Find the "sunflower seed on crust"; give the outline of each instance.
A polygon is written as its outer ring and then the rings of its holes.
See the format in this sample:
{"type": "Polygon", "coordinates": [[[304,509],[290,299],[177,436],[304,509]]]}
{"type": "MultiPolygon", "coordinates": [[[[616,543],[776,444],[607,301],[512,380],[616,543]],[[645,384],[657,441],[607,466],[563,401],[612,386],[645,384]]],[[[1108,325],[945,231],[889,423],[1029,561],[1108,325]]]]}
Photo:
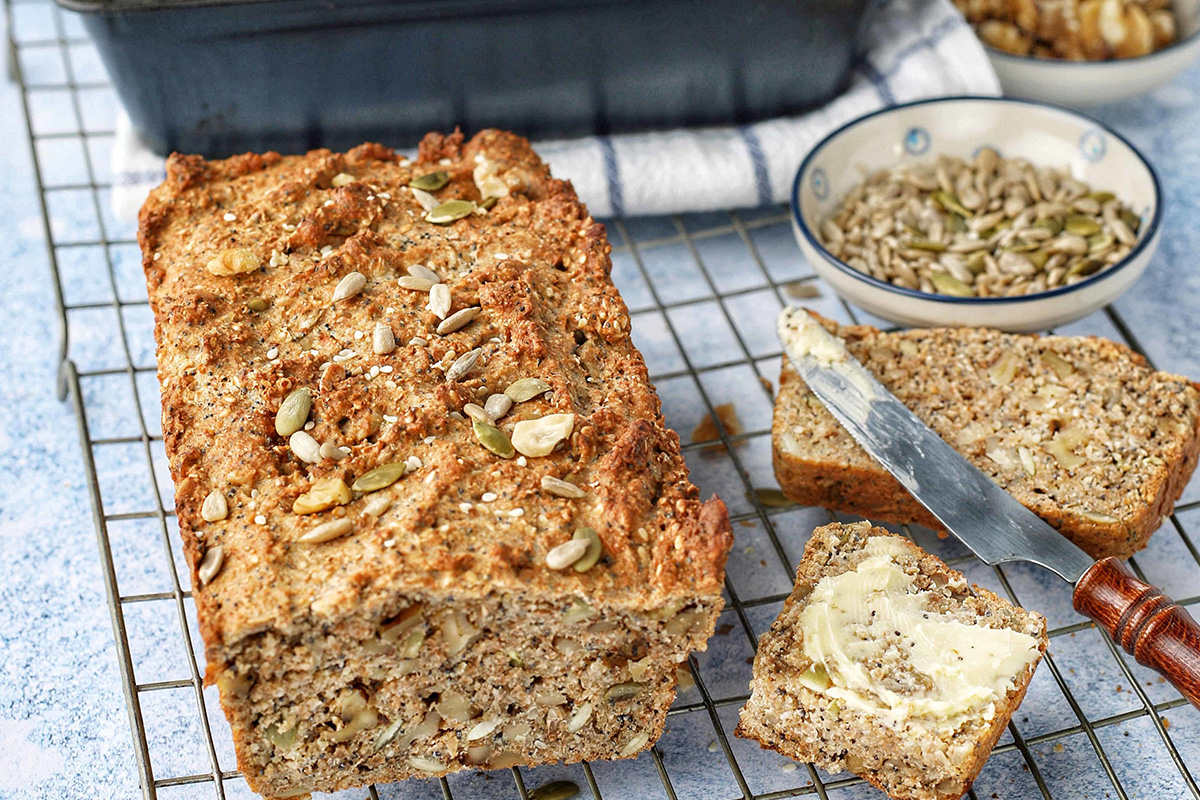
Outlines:
{"type": "Polygon", "coordinates": [[[505,394],[501,393],[495,393],[488,396],[484,404],[484,409],[493,420],[501,419],[511,408],[513,404],[512,399],[505,394]]]}
{"type": "Polygon", "coordinates": [[[470,307],[462,309],[447,317],[437,326],[436,331],[438,334],[443,335],[454,332],[464,327],[468,324],[477,316],[481,309],[480,307],[470,307]]]}
{"type": "Polygon", "coordinates": [[[424,265],[420,264],[413,264],[408,267],[407,271],[410,276],[430,281],[433,284],[442,283],[441,278],[435,271],[424,265]]]}
{"type": "Polygon", "coordinates": [[[376,322],[372,334],[372,347],[374,353],[382,355],[393,352],[396,348],[396,343],[393,332],[389,326],[382,322],[376,322]]]}
{"type": "Polygon", "coordinates": [[[213,489],[205,498],[202,504],[201,513],[201,518],[208,522],[213,522],[225,519],[228,514],[228,507],[226,499],[223,493],[218,489],[213,489]]]}
{"type": "Polygon", "coordinates": [[[346,457],[350,454],[350,450],[336,445],[332,442],[325,442],[320,445],[319,452],[322,458],[336,461],[346,457]]]}
{"type": "Polygon", "coordinates": [[[456,381],[468,374],[476,365],[480,357],[482,352],[481,348],[477,348],[468,351],[455,359],[445,374],[446,381],[451,382],[456,381]]]}
{"type": "Polygon", "coordinates": [[[463,411],[470,419],[491,425],[495,420],[488,414],[484,408],[474,403],[468,403],[463,406],[463,411]]]}
{"type": "Polygon", "coordinates": [[[586,492],[582,489],[574,484],[564,480],[548,475],[544,475],[541,479],[540,485],[543,490],[550,494],[560,497],[571,499],[578,499],[586,496],[586,492]]]}
{"type": "Polygon", "coordinates": [[[289,438],[289,447],[297,458],[308,463],[318,463],[321,459],[320,446],[310,434],[302,430],[294,432],[289,438]]]}
{"type": "Polygon", "coordinates": [[[369,516],[377,518],[387,511],[392,502],[392,498],[385,494],[375,494],[367,502],[363,509],[363,513],[369,516]]]}
{"type": "Polygon", "coordinates": [[[401,288],[418,291],[428,292],[437,283],[427,279],[408,275],[400,277],[397,282],[401,288]]]}
{"type": "Polygon", "coordinates": [[[546,564],[550,569],[561,570],[571,566],[586,555],[589,545],[588,541],[581,539],[572,539],[555,547],[548,552],[546,558],[546,564]]]}
{"type": "Polygon", "coordinates": [[[323,523],[318,525],[299,537],[298,541],[302,543],[323,543],[343,536],[353,530],[353,521],[344,518],[323,523]]]}
{"type": "Polygon", "coordinates": [[[219,276],[232,276],[252,272],[262,267],[261,259],[252,251],[242,248],[231,248],[223,251],[206,263],[206,268],[211,274],[219,276]]]}
{"type": "Polygon", "coordinates": [[[429,192],[418,187],[410,187],[410,190],[425,212],[429,212],[438,207],[439,203],[436,197],[429,192]]]}
{"type": "Polygon", "coordinates": [[[367,281],[366,276],[359,272],[353,271],[344,276],[339,282],[335,288],[332,299],[333,303],[354,297],[362,292],[366,285],[367,281]]]}
{"type": "Polygon", "coordinates": [[[207,549],[197,569],[199,581],[203,587],[212,581],[220,571],[223,565],[224,553],[223,546],[219,545],[207,549]]]}
{"type": "Polygon", "coordinates": [[[450,311],[452,300],[450,289],[446,284],[439,283],[432,286],[429,291],[429,310],[442,320],[446,319],[450,311]]]}

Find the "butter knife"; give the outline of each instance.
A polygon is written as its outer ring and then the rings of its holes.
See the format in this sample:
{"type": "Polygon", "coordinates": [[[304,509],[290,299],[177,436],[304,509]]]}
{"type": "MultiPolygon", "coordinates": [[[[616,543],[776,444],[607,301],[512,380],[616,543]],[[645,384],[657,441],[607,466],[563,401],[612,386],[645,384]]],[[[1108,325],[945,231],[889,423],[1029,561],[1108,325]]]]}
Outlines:
{"type": "Polygon", "coordinates": [[[786,309],[779,315],[776,330],[788,358],[808,386],[851,436],[951,532],[982,560],[990,565],[1025,560],[1049,569],[1074,586],[1073,608],[1093,620],[1138,661],[1166,677],[1194,707],[1200,709],[1200,627],[1186,610],[1152,586],[1138,579],[1116,558],[1095,560],[1007,493],[922,422],[848,352],[843,342],[802,309],[786,309]]]}

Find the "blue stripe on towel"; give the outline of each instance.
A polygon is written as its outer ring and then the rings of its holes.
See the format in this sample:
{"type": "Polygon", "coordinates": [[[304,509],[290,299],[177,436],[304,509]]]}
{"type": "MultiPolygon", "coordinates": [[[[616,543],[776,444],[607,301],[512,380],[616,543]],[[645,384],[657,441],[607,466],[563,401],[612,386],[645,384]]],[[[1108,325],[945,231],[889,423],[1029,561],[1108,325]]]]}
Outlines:
{"type": "Polygon", "coordinates": [[[907,59],[917,52],[925,50],[931,50],[950,33],[967,24],[961,16],[956,14],[935,24],[929,34],[918,39],[899,51],[893,65],[880,76],[885,80],[895,75],[907,59]]]}
{"type": "Polygon", "coordinates": [[[753,166],[759,205],[768,205],[772,203],[773,197],[767,160],[760,139],[750,126],[743,126],[739,128],[739,132],[747,147],[753,166]]]}
{"type": "Polygon", "coordinates": [[[896,99],[887,82],[887,78],[867,59],[863,58],[860,66],[863,73],[874,86],[879,97],[884,106],[891,106],[896,104],[896,99]]]}
{"type": "Polygon", "coordinates": [[[613,216],[622,216],[624,212],[623,192],[618,161],[612,141],[606,136],[597,137],[602,151],[606,180],[608,185],[611,210],[613,216]]]}

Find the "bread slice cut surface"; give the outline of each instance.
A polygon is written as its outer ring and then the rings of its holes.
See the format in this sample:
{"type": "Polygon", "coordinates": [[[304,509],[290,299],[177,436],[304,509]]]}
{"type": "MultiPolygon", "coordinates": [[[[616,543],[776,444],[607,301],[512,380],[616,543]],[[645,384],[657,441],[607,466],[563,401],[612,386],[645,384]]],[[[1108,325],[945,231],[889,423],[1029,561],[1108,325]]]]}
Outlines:
{"type": "Polygon", "coordinates": [[[965,794],[1019,703],[1047,644],[1044,619],[966,582],[964,577],[904,538],[865,523],[827,525],[814,531],[798,568],[795,588],[768,633],[762,637],[754,663],[750,698],[741,713],[737,734],[800,761],[811,762],[831,772],[851,771],[899,800],[945,800],[965,794]]]}
{"type": "MultiPolygon", "coordinates": [[[[922,329],[888,333],[866,326],[840,326],[830,320],[819,320],[887,389],[975,466],[1093,557],[1127,557],[1142,548],[1178,499],[1195,468],[1200,448],[1200,391],[1191,380],[1149,368],[1142,357],[1123,346],[1101,338],[1017,335],[986,329],[922,329]]],[[[784,358],[772,429],[773,467],[782,492],[796,502],[896,523],[918,523],[940,531],[942,525],[849,436],[784,358]]]]}

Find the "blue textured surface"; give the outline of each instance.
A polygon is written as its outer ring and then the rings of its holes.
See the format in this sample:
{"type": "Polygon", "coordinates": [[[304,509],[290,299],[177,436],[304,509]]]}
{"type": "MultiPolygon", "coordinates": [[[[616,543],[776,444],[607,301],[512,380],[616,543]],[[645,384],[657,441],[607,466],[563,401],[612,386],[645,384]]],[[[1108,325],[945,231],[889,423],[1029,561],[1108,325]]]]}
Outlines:
{"type": "MultiPolygon", "coordinates": [[[[36,187],[16,88],[0,82],[0,138],[8,144],[0,161],[0,260],[8,277],[0,299],[4,369],[0,371],[0,406],[8,411],[0,432],[0,799],[141,797],[74,416],[54,395],[58,331],[36,187]]],[[[686,441],[710,403],[735,403],[746,437],[732,454],[691,448],[687,458],[702,492],[720,492],[736,515],[752,511],[745,488],[772,486],[769,439],[770,403],[757,378],[774,379],[779,365],[771,326],[781,299],[775,285],[810,276],[779,208],[741,212],[734,227],[725,213],[632,221],[613,230],[615,277],[634,313],[635,335],[663,397],[665,415],[686,441]],[[704,366],[699,382],[686,371],[704,366]]],[[[1116,797],[1097,745],[1129,797],[1184,798],[1192,794],[1110,648],[1093,628],[1056,635],[1050,647],[1055,669],[1094,728],[1095,744],[1047,663],[1042,666],[1015,721],[1051,796],[1058,798],[1116,797]]],[[[1147,153],[1164,178],[1166,217],[1161,248],[1147,274],[1115,308],[1157,366],[1200,378],[1200,271],[1200,68],[1149,96],[1099,112],[1147,153]]],[[[81,390],[94,439],[158,434],[158,400],[152,370],[136,373],[137,399],[125,367],[153,367],[152,329],[135,246],[125,243],[110,247],[111,276],[100,245],[57,249],[67,303],[125,303],[70,312],[71,355],[81,371],[117,369],[119,373],[82,378],[81,390]]],[[[761,518],[736,523],[729,579],[743,601],[783,594],[809,531],[829,518],[817,509],[789,509],[771,515],[784,565],[761,518]]],[[[699,709],[673,716],[657,750],[680,798],[733,798],[741,793],[709,712],[699,709]]],[[[156,779],[211,773],[212,766],[193,691],[189,686],[139,693],[156,779]]],[[[175,530],[168,524],[169,556],[156,518],[115,520],[108,524],[119,589],[123,596],[171,591],[175,569],[187,586],[175,530]]],[[[161,443],[153,441],[150,469],[141,443],[94,446],[101,494],[107,514],[150,511],[171,500],[161,443]]],[[[190,679],[190,669],[173,599],[123,604],[137,683],[190,679]]],[[[115,101],[106,87],[81,89],[79,114],[93,138],[42,139],[37,147],[47,185],[87,182],[86,145],[98,180],[105,181],[115,101]]],[[[1164,527],[1135,561],[1147,576],[1177,598],[1200,595],[1200,507],[1164,527]]],[[[731,609],[706,653],[698,657],[704,689],[719,703],[717,721],[730,733],[749,678],[752,644],[731,609]]],[[[112,219],[103,189],[98,214],[89,191],[72,189],[47,193],[55,244],[132,236],[130,222],[112,219]]],[[[728,743],[749,789],[755,793],[792,790],[812,783],[807,769],[732,737],[728,743]]],[[[977,783],[978,798],[1041,798],[1035,773],[1007,733],[977,783]]],[[[1035,568],[1014,565],[1004,571],[1019,601],[1046,614],[1053,628],[1077,624],[1067,587],[1035,568]]],[[[646,753],[634,762],[594,765],[595,778],[605,798],[666,798],[655,760],[646,753]]],[[[78,132],[68,92],[36,89],[29,94],[35,132],[78,132]]],[[[1171,739],[1194,776],[1200,774],[1200,713],[1182,705],[1162,712],[1171,739]]],[[[67,74],[58,47],[25,49],[21,63],[29,85],[60,83],[67,74]]],[[[448,784],[456,797],[518,797],[509,774],[452,776],[448,784]]],[[[46,5],[18,5],[14,23],[19,40],[53,37],[58,32],[46,5]]],[[[228,732],[212,690],[204,692],[219,768],[236,769],[228,732]]],[[[102,79],[92,48],[78,43],[67,50],[79,80],[102,79]]],[[[440,797],[437,782],[415,781],[379,789],[384,798],[440,797]]],[[[822,295],[805,303],[843,321],[870,319],[846,307],[817,283],[822,295]]],[[[1154,675],[1132,665],[1140,689],[1156,704],[1179,697],[1154,675]]],[[[580,766],[524,771],[529,788],[563,776],[587,786],[580,766]]],[[[1112,318],[1097,313],[1065,331],[1121,338],[1112,318]]],[[[160,788],[162,798],[213,798],[211,781],[160,788]]],[[[917,531],[918,541],[946,558],[964,554],[960,545],[917,531]]],[[[993,570],[969,561],[962,566],[973,581],[1004,592],[993,570]]],[[[831,799],[882,797],[854,781],[829,788],[831,799]]],[[[759,633],[769,627],[779,603],[749,608],[748,621],[759,633]]],[[[252,797],[237,778],[225,782],[226,797],[252,797]]],[[[695,688],[681,692],[680,705],[700,702],[695,688]]],[[[64,17],[66,33],[78,36],[77,22],[64,17]]],[[[1184,500],[1200,499],[1195,481],[1184,500]]],[[[186,601],[194,647],[199,643],[186,601]]]]}

